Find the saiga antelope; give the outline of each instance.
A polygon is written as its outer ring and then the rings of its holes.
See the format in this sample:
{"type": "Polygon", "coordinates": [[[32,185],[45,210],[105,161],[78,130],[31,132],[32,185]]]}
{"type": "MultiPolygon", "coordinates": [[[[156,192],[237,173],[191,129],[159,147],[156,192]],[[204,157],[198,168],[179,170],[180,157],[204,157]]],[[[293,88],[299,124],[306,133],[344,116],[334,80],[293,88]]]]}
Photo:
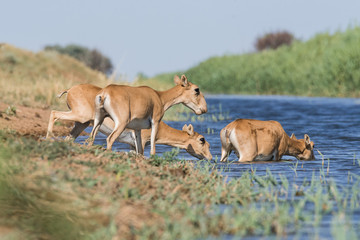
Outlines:
{"type": "Polygon", "coordinates": [[[279,122],[275,121],[264,121],[249,119],[237,119],[229,124],[221,130],[220,137],[222,146],[221,151],[221,157],[220,161],[225,161],[230,153],[234,151],[239,159],[239,162],[244,162],[258,160],[276,160],[274,161],[280,160],[283,155],[288,155],[293,156],[300,160],[315,160],[313,151],[314,145],[307,134],[304,135],[304,139],[297,139],[293,133],[290,138],[286,133],[279,122]]]}
{"type": "MultiPolygon", "coordinates": [[[[155,140],[156,144],[167,145],[184,149],[191,155],[197,158],[201,159],[205,158],[211,161],[212,157],[210,151],[210,146],[203,136],[196,132],[191,124],[187,125],[185,124],[181,130],[176,129],[169,126],[165,123],[162,120],[159,124],[158,132],[155,140]]],[[[103,123],[100,129],[102,129],[101,132],[108,136],[113,130],[114,126],[114,122],[109,118],[105,118],[103,123]]],[[[142,129],[141,132],[141,141],[142,150],[150,142],[151,136],[151,129],[142,129]]],[[[135,137],[133,133],[131,138],[122,138],[124,132],[129,131],[134,132],[126,128],[117,140],[121,142],[126,143],[130,145],[135,149],[135,137]]]]}
{"type": "Polygon", "coordinates": [[[149,87],[144,86],[138,87],[133,87],[122,85],[116,85],[112,84],[102,89],[95,98],[95,111],[94,126],[90,135],[90,140],[89,145],[92,144],[99,128],[104,120],[106,116],[110,116],[115,123],[114,129],[107,139],[107,149],[111,150],[114,142],[126,127],[135,130],[135,139],[137,153],[143,153],[141,142],[141,129],[146,129],[151,128],[151,137],[150,142],[151,148],[150,152],[152,156],[156,153],[155,146],[155,138],[158,131],[158,125],[167,109],[176,104],[182,103],[199,115],[207,112],[207,107],[205,99],[198,86],[188,81],[185,75],[181,75],[181,79],[177,76],[173,77],[176,86],[166,91],[157,91],[149,87]]]}
{"type": "MultiPolygon", "coordinates": [[[[80,133],[93,121],[95,109],[95,105],[94,101],[96,94],[102,89],[91,84],[80,84],[62,92],[59,96],[60,97],[67,92],[67,104],[70,110],[69,112],[55,111],[56,110],[51,111],[49,122],[47,137],[53,134],[52,133],[53,126],[55,121],[60,119],[67,120],[71,120],[75,121],[75,125],[70,134],[73,139],[77,138],[80,133]]],[[[182,131],[173,128],[160,121],[158,133],[156,137],[156,143],[168,145],[185,149],[190,154],[198,158],[206,158],[210,160],[212,157],[210,152],[208,143],[203,136],[194,131],[192,125],[184,126],[182,131]]],[[[133,147],[135,147],[135,137],[132,130],[125,129],[117,140],[121,142],[129,144],[133,147]]],[[[108,136],[112,131],[114,127],[114,123],[111,119],[106,118],[100,128],[99,131],[108,136]]],[[[146,143],[150,141],[151,129],[145,129],[141,131],[142,141],[142,148],[144,148],[146,143]]]]}

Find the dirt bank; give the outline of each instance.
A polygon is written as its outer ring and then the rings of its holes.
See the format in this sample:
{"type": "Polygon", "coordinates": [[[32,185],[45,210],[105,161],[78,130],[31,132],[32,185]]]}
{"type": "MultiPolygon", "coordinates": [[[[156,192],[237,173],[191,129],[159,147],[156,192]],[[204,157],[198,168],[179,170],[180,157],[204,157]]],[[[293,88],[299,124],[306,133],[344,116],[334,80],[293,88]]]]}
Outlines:
{"type": "MultiPolygon", "coordinates": [[[[47,109],[34,108],[17,105],[10,105],[0,102],[0,129],[7,129],[16,131],[19,135],[24,136],[31,136],[37,138],[45,137],[46,135],[49,118],[51,110],[47,109]],[[8,109],[10,106],[13,110],[8,109]]],[[[68,135],[72,127],[73,123],[71,122],[64,122],[62,121],[60,125],[54,125],[54,132],[55,136],[63,136],[68,135]]]]}

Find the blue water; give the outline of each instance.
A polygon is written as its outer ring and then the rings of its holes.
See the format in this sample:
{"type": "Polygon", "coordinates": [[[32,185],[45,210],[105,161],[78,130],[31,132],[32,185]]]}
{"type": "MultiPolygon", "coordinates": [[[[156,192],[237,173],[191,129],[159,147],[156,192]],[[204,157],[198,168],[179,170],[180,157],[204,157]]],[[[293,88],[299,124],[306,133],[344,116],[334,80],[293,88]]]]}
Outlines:
{"type": "MultiPolygon", "coordinates": [[[[221,173],[230,179],[240,177],[243,172],[255,168],[258,175],[266,175],[266,169],[270,169],[273,175],[282,174],[291,180],[291,184],[301,185],[306,178],[310,182],[313,172],[319,174],[319,169],[326,169],[329,165],[329,172],[326,177],[335,181],[338,186],[351,187],[351,172],[360,176],[360,99],[342,98],[317,98],[273,96],[227,96],[220,95],[206,97],[209,111],[206,116],[217,116],[221,114],[227,118],[215,121],[210,117],[205,117],[204,121],[170,122],[165,122],[174,128],[181,129],[183,125],[191,123],[196,131],[203,135],[210,144],[214,162],[218,161],[221,154],[220,131],[229,123],[238,118],[244,118],[264,120],[275,120],[280,122],[286,132],[290,135],[294,132],[297,138],[302,138],[307,133],[315,144],[315,154],[316,160],[308,161],[297,161],[294,157],[284,156],[283,161],[275,162],[244,164],[224,164],[218,162],[218,169],[223,169],[221,173]],[[296,167],[298,163],[296,173],[291,169],[296,167]]],[[[330,222],[324,220],[318,229],[320,238],[330,238],[330,222]]],[[[116,142],[112,148],[117,151],[128,151],[129,146],[116,142]]],[[[178,158],[197,161],[184,150],[180,150],[178,158]]],[[[170,151],[173,147],[156,145],[157,154],[161,154],[166,151],[170,151]]],[[[95,144],[106,145],[105,136],[99,134],[96,139],[95,144]]],[[[359,231],[360,210],[354,217],[354,224],[359,231]]],[[[308,230],[304,229],[300,238],[305,239],[314,229],[310,228],[308,230]]],[[[229,155],[229,161],[237,161],[236,154],[229,155]]],[[[149,156],[149,145],[145,150],[145,155],[149,156]]],[[[83,141],[80,137],[77,141],[83,141]]]]}

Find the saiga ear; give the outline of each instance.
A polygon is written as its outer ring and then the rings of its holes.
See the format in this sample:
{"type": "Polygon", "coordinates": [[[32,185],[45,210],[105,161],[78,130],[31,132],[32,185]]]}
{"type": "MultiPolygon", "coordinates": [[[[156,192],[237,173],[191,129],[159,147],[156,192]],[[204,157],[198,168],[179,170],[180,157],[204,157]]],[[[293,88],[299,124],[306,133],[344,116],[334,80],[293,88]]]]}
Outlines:
{"type": "Polygon", "coordinates": [[[187,127],[186,123],[183,127],[183,131],[186,131],[191,137],[194,133],[194,132],[192,124],[189,124],[187,127]]]}
{"type": "Polygon", "coordinates": [[[184,87],[188,86],[188,81],[186,76],[184,75],[181,76],[181,80],[176,74],[174,77],[174,82],[176,85],[180,85],[184,87]]]}
{"type": "Polygon", "coordinates": [[[181,84],[181,80],[180,80],[179,76],[175,75],[174,78],[174,83],[177,85],[181,84]]]}
{"type": "Polygon", "coordinates": [[[308,145],[309,145],[311,141],[310,142],[310,138],[306,133],[304,136],[305,143],[308,145]]]}
{"type": "Polygon", "coordinates": [[[294,133],[293,132],[290,138],[296,140],[297,139],[294,133]]]}

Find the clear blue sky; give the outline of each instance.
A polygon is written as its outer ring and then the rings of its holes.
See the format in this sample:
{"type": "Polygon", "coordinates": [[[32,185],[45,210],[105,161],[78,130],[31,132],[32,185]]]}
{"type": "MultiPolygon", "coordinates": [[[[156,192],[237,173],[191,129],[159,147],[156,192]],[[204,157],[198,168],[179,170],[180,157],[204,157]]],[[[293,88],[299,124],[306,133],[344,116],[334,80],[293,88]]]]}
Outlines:
{"type": "Polygon", "coordinates": [[[78,44],[91,48],[97,48],[111,59],[116,68],[117,73],[124,74],[131,80],[140,72],[150,76],[160,73],[187,69],[212,56],[249,52],[254,50],[254,42],[257,37],[267,32],[282,30],[290,31],[298,38],[306,40],[320,32],[332,32],[345,29],[351,24],[358,24],[360,16],[360,0],[343,0],[339,1],[323,0],[223,0],[214,1],[210,0],[130,0],[126,1],[106,0],[102,1],[84,0],[63,0],[59,1],[39,0],[24,1],[14,0],[5,1],[0,0],[0,42],[6,42],[19,47],[34,51],[40,51],[45,45],[54,44],[64,45],[73,43],[78,44]]]}

